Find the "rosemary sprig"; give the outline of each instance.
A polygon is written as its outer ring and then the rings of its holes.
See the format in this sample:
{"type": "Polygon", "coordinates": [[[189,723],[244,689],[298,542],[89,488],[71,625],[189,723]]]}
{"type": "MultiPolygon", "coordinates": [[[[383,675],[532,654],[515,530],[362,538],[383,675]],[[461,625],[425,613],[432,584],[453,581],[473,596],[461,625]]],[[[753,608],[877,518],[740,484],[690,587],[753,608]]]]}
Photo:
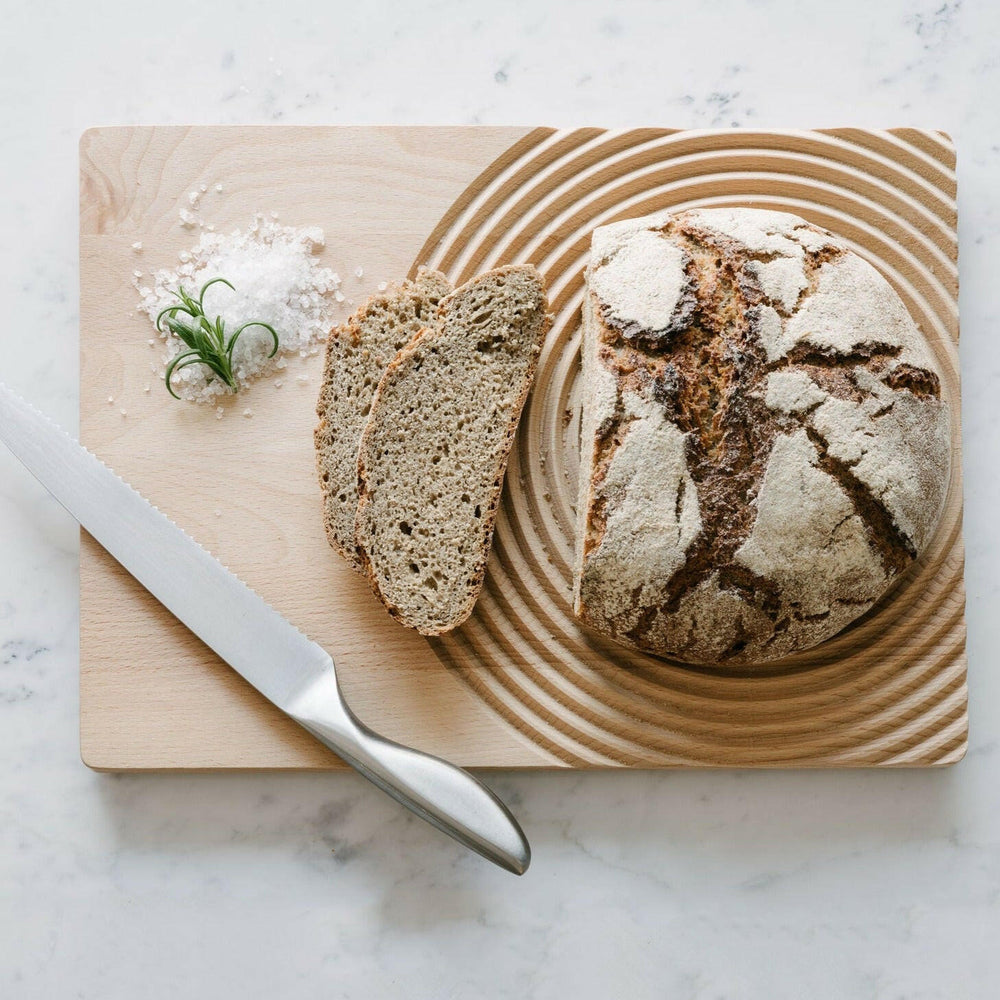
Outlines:
{"type": "Polygon", "coordinates": [[[164,332],[161,322],[189,348],[175,356],[168,364],[165,375],[166,388],[174,398],[180,399],[172,388],[171,379],[173,373],[195,364],[202,364],[209,368],[213,376],[223,381],[234,394],[240,387],[232,371],[234,349],[241,334],[250,327],[260,327],[266,329],[273,339],[273,346],[268,358],[273,357],[279,346],[279,338],[272,326],[259,320],[243,324],[227,337],[224,318],[218,315],[212,323],[204,313],[203,301],[207,288],[220,282],[234,290],[234,286],[225,278],[215,277],[203,285],[196,299],[187,294],[182,285],[175,294],[180,300],[179,304],[166,307],[157,316],[155,325],[158,331],[164,332]]]}

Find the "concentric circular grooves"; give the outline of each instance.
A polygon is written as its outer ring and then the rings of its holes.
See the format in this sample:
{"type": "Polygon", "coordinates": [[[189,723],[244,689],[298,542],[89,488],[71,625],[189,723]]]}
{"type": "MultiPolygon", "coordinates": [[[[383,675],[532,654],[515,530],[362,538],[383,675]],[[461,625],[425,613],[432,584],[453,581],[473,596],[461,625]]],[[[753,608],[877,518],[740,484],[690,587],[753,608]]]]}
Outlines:
{"type": "Polygon", "coordinates": [[[414,262],[440,268],[456,283],[500,262],[533,262],[545,273],[556,318],[512,454],[486,585],[471,619],[457,631],[433,641],[434,650],[480,698],[556,763],[578,766],[941,764],[957,759],[964,750],[966,713],[958,415],[957,286],[953,157],[946,140],[931,132],[621,132],[538,130],[529,134],[481,175],[448,212],[414,262]],[[577,364],[579,314],[590,231],[596,225],[665,208],[679,209],[724,204],[749,204],[793,212],[830,229],[877,266],[899,292],[936,350],[953,410],[954,471],[942,523],[929,551],[880,605],[838,637],[754,675],[694,668],[638,654],[579,628],[570,608],[575,459],[561,416],[571,400],[577,364]]]}

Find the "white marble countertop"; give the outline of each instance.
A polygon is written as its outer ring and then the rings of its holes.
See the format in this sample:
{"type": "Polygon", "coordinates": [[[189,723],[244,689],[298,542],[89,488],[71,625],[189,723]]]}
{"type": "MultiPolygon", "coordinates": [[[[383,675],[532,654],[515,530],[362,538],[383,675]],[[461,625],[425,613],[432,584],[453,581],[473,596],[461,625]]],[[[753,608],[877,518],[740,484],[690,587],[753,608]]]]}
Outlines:
{"type": "Polygon", "coordinates": [[[994,998],[1000,991],[1000,675],[995,669],[1000,617],[988,604],[1000,591],[1000,532],[996,512],[999,431],[994,421],[1000,354],[994,252],[1000,256],[1000,56],[1000,7],[972,0],[849,0],[836,4],[727,0],[714,3],[394,3],[80,3],[5,4],[0,64],[0,216],[4,221],[0,252],[0,375],[72,429],[77,423],[77,138],[89,124],[163,122],[659,124],[673,126],[929,126],[952,132],[959,150],[971,747],[966,761],[945,772],[673,773],[500,775],[495,784],[520,815],[534,847],[534,867],[521,881],[491,868],[405,813],[353,775],[102,776],[81,765],[77,742],[77,535],[75,526],[3,450],[0,469],[0,996],[14,998],[338,997],[683,998],[994,998]]]}

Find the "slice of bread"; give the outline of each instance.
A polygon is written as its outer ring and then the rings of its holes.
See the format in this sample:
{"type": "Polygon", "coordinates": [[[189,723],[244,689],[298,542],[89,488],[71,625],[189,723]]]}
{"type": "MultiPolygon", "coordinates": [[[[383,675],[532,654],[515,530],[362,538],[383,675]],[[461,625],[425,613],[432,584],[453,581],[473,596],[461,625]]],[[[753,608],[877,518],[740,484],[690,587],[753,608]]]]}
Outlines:
{"type": "Polygon", "coordinates": [[[550,325],[543,279],[532,266],[504,266],[478,276],[442,301],[437,322],[422,332],[392,360],[378,387],[358,454],[359,499],[356,540],[371,587],[395,619],[429,636],[453,630],[469,616],[482,586],[509,453],[545,335],[550,325]]]}
{"type": "Polygon", "coordinates": [[[440,300],[452,290],[449,281],[438,272],[422,270],[415,279],[368,299],[349,320],[332,330],[327,342],[323,382],[316,411],[320,421],[314,433],[318,472],[323,496],[324,524],[329,543],[360,571],[362,565],[355,548],[355,523],[358,503],[357,462],[359,443],[378,383],[393,357],[424,327],[433,321],[440,300]]]}

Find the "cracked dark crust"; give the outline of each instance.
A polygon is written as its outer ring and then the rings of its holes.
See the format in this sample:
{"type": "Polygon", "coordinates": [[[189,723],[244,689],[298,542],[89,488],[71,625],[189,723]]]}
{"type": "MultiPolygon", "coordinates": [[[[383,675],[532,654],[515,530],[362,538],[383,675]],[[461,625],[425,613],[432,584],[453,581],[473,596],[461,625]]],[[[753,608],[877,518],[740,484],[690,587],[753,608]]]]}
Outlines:
{"type": "MultiPolygon", "coordinates": [[[[600,546],[615,499],[601,489],[614,454],[628,430],[621,397],[632,390],[656,399],[676,426],[687,434],[687,467],[697,489],[702,528],[687,551],[685,562],[664,585],[659,603],[641,607],[642,593],[632,593],[634,624],[619,636],[625,643],[655,654],[691,659],[688,646],[706,663],[703,644],[690,634],[674,648],[664,648],[659,620],[677,613],[685,599],[713,577],[718,589],[735,595],[770,622],[770,634],[748,634],[741,619],[726,649],[710,660],[738,662],[772,658],[828,638],[821,630],[832,611],[807,616],[794,602],[784,601],[777,584],[732,561],[750,534],[756,517],[756,502],[775,437],[799,426],[813,407],[797,415],[778,414],[764,404],[766,381],[771,372],[791,368],[804,372],[830,396],[860,402],[870,396],[858,383],[856,371],[863,368],[894,390],[906,389],[921,399],[940,399],[940,380],[934,372],[899,362],[900,346],[874,343],[842,354],[801,343],[775,362],[768,362],[760,334],[761,307],[768,306],[785,318],[797,311],[818,286],[820,267],[850,252],[833,243],[803,253],[807,283],[791,311],[766,297],[748,262],[773,260],[779,254],[750,252],[740,243],[693,224],[682,215],[658,229],[686,252],[688,283],[674,316],[687,321],[670,323],[670,336],[645,336],[609,322],[606,310],[599,308],[597,362],[613,374],[619,389],[616,412],[597,429],[589,510],[582,545],[584,574],[588,556],[600,546]],[[807,642],[781,643],[793,620],[814,624],[821,634],[807,642]]],[[[816,465],[830,475],[848,497],[886,574],[886,590],[918,553],[882,503],[846,464],[830,455],[828,444],[813,427],[806,428],[816,452],[816,465]]],[[[616,629],[583,599],[582,588],[577,610],[584,621],[607,632],[616,629]]],[[[855,617],[875,603],[871,600],[835,599],[834,604],[857,607],[855,617]]]]}

